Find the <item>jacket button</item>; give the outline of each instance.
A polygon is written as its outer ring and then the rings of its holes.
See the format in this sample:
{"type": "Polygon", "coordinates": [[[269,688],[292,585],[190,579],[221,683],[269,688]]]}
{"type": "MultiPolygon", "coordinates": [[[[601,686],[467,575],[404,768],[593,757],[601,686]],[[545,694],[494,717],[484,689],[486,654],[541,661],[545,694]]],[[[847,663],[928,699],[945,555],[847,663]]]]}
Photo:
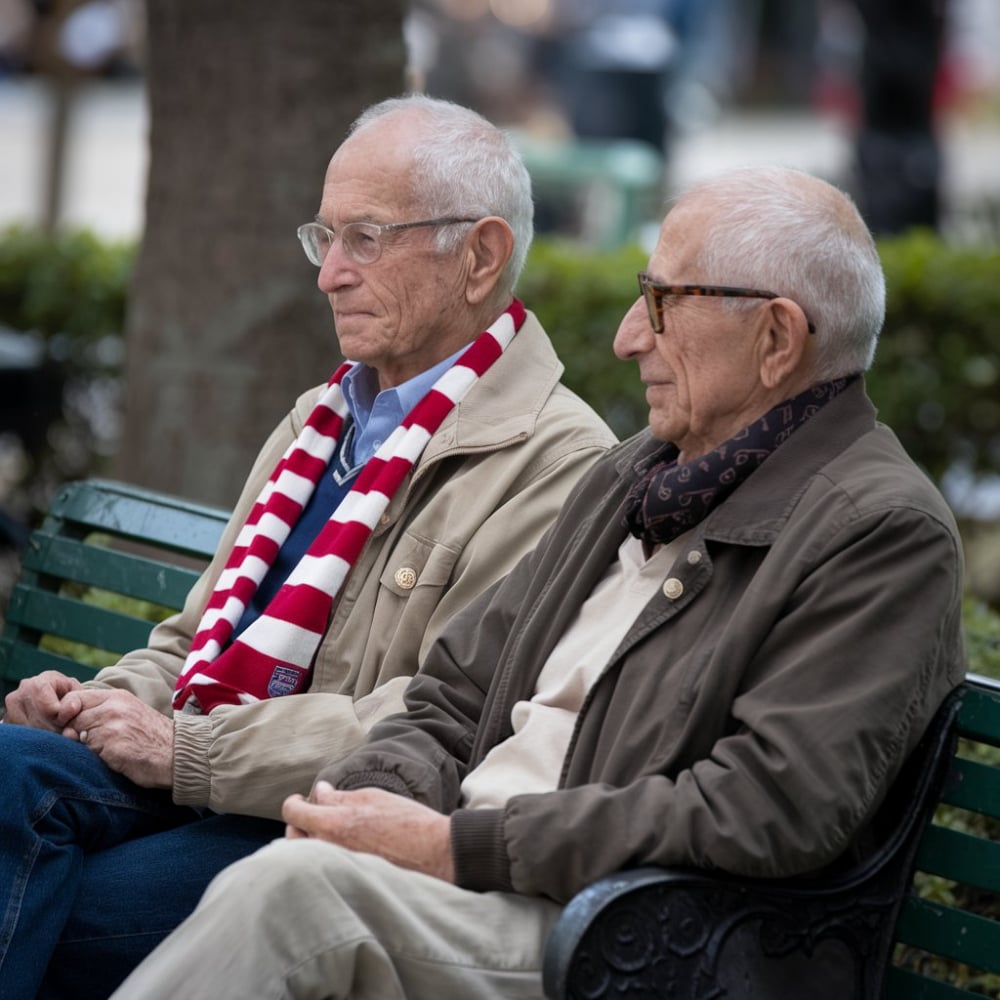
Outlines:
{"type": "Polygon", "coordinates": [[[404,590],[410,590],[417,584],[417,572],[412,568],[408,567],[404,567],[397,570],[394,575],[394,579],[397,586],[404,590]]]}
{"type": "Polygon", "coordinates": [[[671,577],[664,582],[662,589],[665,596],[671,600],[676,600],[683,594],[684,588],[683,584],[679,579],[671,577]]]}
{"type": "Polygon", "coordinates": [[[696,550],[692,550],[687,553],[686,562],[691,565],[696,565],[700,563],[702,559],[702,555],[700,551],[696,550]]]}

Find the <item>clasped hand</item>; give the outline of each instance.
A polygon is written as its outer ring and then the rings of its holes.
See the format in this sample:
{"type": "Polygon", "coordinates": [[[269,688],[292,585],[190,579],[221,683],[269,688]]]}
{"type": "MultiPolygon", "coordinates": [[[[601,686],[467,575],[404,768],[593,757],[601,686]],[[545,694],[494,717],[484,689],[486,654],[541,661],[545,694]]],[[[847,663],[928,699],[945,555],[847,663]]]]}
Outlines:
{"type": "Polygon", "coordinates": [[[344,791],[335,790],[328,782],[319,781],[308,799],[296,794],[285,800],[281,814],[287,825],[286,836],[290,838],[313,837],[361,852],[378,855],[399,866],[454,882],[454,869],[451,852],[450,821],[448,817],[418,802],[380,789],[372,788],[344,791]]]}
{"type": "Polygon", "coordinates": [[[6,722],[50,730],[84,743],[113,770],[125,775],[140,786],[168,788],[172,785],[173,757],[173,721],[144,703],[128,691],[84,688],[74,679],[51,670],[23,681],[6,699],[6,722]]]}

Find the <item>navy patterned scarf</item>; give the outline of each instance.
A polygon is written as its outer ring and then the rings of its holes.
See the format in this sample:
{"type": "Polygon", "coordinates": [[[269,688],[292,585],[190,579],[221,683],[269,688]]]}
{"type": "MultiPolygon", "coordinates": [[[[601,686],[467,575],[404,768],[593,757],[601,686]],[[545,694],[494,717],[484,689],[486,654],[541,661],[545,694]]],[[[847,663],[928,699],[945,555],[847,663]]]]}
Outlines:
{"type": "Polygon", "coordinates": [[[680,450],[670,442],[636,466],[637,480],[627,495],[625,521],[631,534],[651,545],[668,543],[701,521],[759,467],[768,456],[797,429],[859,376],[855,375],[813,386],[793,398],[779,404],[708,454],[681,465],[676,461],[680,450]]]}

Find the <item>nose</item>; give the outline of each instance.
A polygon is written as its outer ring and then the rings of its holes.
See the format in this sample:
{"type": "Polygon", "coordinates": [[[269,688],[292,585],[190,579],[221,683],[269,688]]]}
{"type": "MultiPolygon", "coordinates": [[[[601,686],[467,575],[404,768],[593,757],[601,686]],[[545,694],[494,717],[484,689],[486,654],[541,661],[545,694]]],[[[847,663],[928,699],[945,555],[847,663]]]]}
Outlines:
{"type": "Polygon", "coordinates": [[[614,353],[620,360],[630,360],[653,349],[654,335],[644,300],[640,297],[633,304],[622,319],[615,336],[613,344],[614,353]]]}
{"type": "Polygon", "coordinates": [[[330,293],[356,280],[357,274],[356,265],[344,251],[342,241],[338,237],[331,245],[320,267],[317,282],[319,289],[326,294],[330,293]]]}

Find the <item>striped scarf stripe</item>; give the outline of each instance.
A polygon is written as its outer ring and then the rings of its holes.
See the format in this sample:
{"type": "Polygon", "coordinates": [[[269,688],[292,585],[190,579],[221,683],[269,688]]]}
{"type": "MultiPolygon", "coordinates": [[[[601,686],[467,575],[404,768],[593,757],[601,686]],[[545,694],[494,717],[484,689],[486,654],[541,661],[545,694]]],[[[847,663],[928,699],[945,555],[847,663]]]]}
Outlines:
{"type": "Polygon", "coordinates": [[[365,464],[355,482],[261,615],[233,641],[233,632],[328,467],[349,413],[340,383],[352,363],[345,363],[334,373],[299,435],[282,456],[251,510],[209,600],[176,685],[173,702],[175,710],[204,714],[221,704],[243,704],[302,691],[308,683],[312,661],[323,637],[335,600],[377,523],[443,420],[505,350],[526,317],[523,305],[515,299],[506,312],[474,341],[438,380],[365,464]]]}

